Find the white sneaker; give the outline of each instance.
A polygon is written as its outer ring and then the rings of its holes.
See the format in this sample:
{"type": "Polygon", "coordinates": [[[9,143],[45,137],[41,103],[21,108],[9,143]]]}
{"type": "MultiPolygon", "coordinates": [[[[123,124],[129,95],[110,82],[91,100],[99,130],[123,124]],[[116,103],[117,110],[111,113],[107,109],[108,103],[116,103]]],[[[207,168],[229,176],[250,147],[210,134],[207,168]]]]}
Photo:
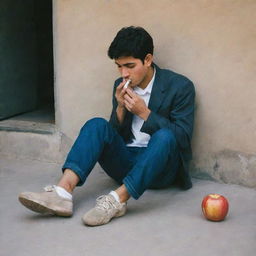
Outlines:
{"type": "Polygon", "coordinates": [[[35,212],[60,216],[64,216],[67,217],[72,216],[73,204],[72,200],[64,198],[58,195],[56,191],[55,190],[54,186],[49,186],[45,188],[45,192],[38,193],[32,192],[24,192],[19,195],[19,199],[20,203],[29,209],[35,212]]]}
{"type": "Polygon", "coordinates": [[[105,224],[109,222],[112,218],[124,216],[127,210],[127,203],[120,203],[117,201],[115,199],[112,195],[108,194],[109,195],[104,195],[97,198],[96,202],[96,206],[85,214],[82,219],[84,223],[85,224],[89,226],[96,226],[105,224]]]}

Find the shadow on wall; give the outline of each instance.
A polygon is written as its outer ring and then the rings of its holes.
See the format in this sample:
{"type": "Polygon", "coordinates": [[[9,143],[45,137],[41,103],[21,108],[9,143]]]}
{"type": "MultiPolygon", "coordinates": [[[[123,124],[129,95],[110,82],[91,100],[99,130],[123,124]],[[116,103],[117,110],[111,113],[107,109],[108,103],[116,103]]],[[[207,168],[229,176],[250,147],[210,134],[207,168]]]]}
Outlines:
{"type": "Polygon", "coordinates": [[[220,182],[236,184],[245,186],[253,188],[256,188],[256,156],[234,151],[228,150],[224,150],[215,154],[211,154],[207,155],[202,159],[201,157],[194,157],[191,164],[191,173],[193,177],[204,179],[212,180],[220,182]]]}

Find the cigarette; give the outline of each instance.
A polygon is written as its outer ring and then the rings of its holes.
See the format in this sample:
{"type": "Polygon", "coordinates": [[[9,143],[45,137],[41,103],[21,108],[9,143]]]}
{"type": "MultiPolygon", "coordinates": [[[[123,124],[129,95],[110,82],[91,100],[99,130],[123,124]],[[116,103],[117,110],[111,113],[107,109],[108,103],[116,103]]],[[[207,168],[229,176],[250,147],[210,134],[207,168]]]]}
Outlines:
{"type": "Polygon", "coordinates": [[[129,81],[128,79],[123,88],[125,88],[126,89],[130,83],[131,82],[130,78],[129,81]]]}

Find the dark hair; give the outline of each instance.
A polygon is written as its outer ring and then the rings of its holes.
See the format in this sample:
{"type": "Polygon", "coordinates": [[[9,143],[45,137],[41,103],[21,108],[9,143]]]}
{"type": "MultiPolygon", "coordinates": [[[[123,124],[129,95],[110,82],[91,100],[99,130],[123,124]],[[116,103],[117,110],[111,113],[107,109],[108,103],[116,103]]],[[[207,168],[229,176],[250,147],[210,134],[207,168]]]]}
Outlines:
{"type": "Polygon", "coordinates": [[[115,37],[110,46],[108,50],[108,56],[112,59],[117,59],[120,57],[127,57],[131,56],[135,58],[141,59],[141,60],[144,64],[144,60],[147,54],[152,54],[153,56],[153,48],[154,50],[153,40],[149,33],[144,29],[141,27],[137,27],[131,26],[129,27],[125,27],[120,30],[115,37]]]}

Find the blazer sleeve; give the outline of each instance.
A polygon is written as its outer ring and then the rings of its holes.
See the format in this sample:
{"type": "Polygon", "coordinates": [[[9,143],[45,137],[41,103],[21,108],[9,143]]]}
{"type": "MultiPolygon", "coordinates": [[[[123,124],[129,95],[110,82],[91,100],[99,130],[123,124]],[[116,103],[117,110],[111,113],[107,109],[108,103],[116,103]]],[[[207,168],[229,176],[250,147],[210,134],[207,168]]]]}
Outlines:
{"type": "Polygon", "coordinates": [[[109,122],[118,132],[121,128],[121,125],[118,120],[116,111],[117,107],[118,103],[117,105],[117,99],[116,101],[115,94],[116,88],[118,84],[118,80],[116,80],[113,88],[112,97],[112,111],[110,117],[109,122]]]}
{"type": "Polygon", "coordinates": [[[122,123],[120,124],[119,120],[118,120],[116,111],[118,104],[115,96],[116,88],[119,84],[120,84],[121,80],[120,78],[116,80],[114,85],[112,97],[112,111],[110,116],[109,123],[116,129],[119,134],[123,136],[127,139],[130,135],[131,137],[130,130],[126,128],[129,127],[131,125],[132,119],[132,115],[131,113],[127,111],[125,115],[125,117],[122,123]]]}
{"type": "Polygon", "coordinates": [[[175,136],[180,147],[186,149],[184,148],[190,147],[190,142],[192,137],[194,118],[194,109],[195,91],[193,83],[187,79],[180,79],[176,81],[177,85],[177,90],[174,97],[173,102],[170,107],[170,110],[167,117],[162,116],[156,112],[152,111],[151,112],[148,118],[144,123],[140,131],[147,133],[151,135],[161,128],[166,128],[172,130],[175,136]]]}
{"type": "Polygon", "coordinates": [[[120,124],[119,120],[118,120],[116,111],[118,104],[116,99],[115,96],[116,87],[119,85],[122,79],[119,79],[115,81],[112,98],[112,104],[113,106],[109,122],[112,126],[123,138],[126,143],[130,142],[132,140],[133,136],[131,129],[132,120],[133,118],[133,114],[130,112],[126,111],[125,117],[122,123],[120,124]]]}

